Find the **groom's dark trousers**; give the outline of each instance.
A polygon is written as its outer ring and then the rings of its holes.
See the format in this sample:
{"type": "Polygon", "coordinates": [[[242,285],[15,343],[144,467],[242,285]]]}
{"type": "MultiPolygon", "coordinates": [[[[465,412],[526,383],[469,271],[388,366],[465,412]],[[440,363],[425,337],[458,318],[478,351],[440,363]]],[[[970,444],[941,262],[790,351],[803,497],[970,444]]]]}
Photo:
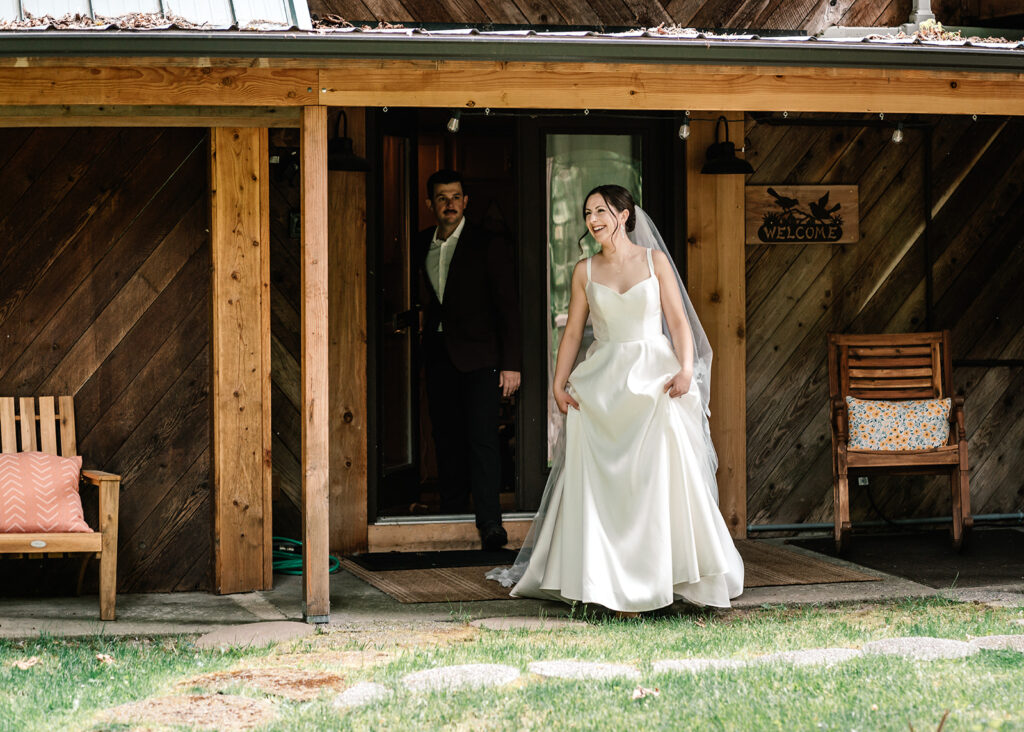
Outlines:
{"type": "Polygon", "coordinates": [[[442,305],[425,272],[425,260],[435,229],[431,228],[419,234],[416,250],[425,314],[423,350],[429,408],[438,463],[442,513],[461,513],[467,510],[468,497],[472,494],[478,529],[502,524],[499,497],[502,478],[498,430],[499,370],[520,371],[521,354],[521,333],[514,281],[512,250],[507,243],[466,222],[449,266],[442,305]]]}

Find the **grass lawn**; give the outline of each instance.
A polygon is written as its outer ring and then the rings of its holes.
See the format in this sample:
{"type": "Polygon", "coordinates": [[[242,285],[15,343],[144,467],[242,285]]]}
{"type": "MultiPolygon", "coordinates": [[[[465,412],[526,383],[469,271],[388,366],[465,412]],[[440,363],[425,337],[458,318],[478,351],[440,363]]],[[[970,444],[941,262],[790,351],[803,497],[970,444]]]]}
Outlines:
{"type": "Polygon", "coordinates": [[[345,687],[363,681],[381,682],[395,691],[388,700],[341,713],[330,706],[335,690],[307,702],[267,695],[248,685],[229,686],[226,691],[250,701],[272,700],[275,720],[257,729],[290,730],[377,729],[640,729],[815,730],[936,729],[948,710],[944,730],[1024,729],[1024,652],[983,650],[970,658],[922,662],[884,656],[863,656],[829,667],[794,667],[776,664],[690,673],[653,673],[651,662],[668,658],[711,657],[747,660],[776,651],[831,647],[859,648],[868,641],[904,636],[927,636],[960,640],[989,635],[1024,634],[1023,611],[932,599],[855,606],[765,607],[758,610],[684,614],[624,621],[587,619],[587,625],[544,631],[488,631],[467,626],[455,608],[451,623],[370,624],[339,628],[272,649],[218,652],[196,650],[192,638],[0,641],[0,730],[111,729],[168,729],[152,725],[120,724],[103,715],[113,707],[137,700],[217,691],[195,677],[213,671],[244,668],[323,670],[342,675],[345,687]],[[402,689],[403,675],[432,667],[469,663],[498,663],[518,667],[524,675],[504,688],[413,694],[402,689]],[[641,673],[640,685],[660,690],[660,695],[632,700],[633,680],[583,681],[543,678],[526,672],[530,661],[567,658],[633,664],[641,673]]]}

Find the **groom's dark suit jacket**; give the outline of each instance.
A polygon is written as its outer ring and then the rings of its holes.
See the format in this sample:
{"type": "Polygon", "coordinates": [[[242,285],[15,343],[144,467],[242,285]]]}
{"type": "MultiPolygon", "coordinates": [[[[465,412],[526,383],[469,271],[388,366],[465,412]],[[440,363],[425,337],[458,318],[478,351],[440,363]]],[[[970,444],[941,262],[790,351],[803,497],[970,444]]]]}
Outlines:
{"type": "Polygon", "coordinates": [[[483,368],[521,371],[521,331],[514,277],[514,266],[511,247],[502,239],[466,221],[449,266],[442,305],[426,273],[426,258],[436,228],[432,227],[419,233],[414,251],[421,278],[422,303],[425,309],[424,339],[442,337],[451,361],[458,370],[465,372],[483,368]],[[443,324],[443,333],[437,333],[438,324],[443,324]]]}

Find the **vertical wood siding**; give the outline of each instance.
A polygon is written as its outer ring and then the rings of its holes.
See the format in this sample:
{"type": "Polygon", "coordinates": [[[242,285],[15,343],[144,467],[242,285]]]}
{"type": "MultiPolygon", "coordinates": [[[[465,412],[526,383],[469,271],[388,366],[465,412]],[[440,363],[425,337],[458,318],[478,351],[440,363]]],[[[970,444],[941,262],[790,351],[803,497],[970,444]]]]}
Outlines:
{"type": "Polygon", "coordinates": [[[0,130],[0,364],[0,393],[16,396],[74,394],[78,442],[85,464],[121,474],[118,585],[119,592],[209,589],[211,558],[209,348],[209,252],[205,130],[101,129],[0,130]]]}
{"type": "MultiPolygon", "coordinates": [[[[755,524],[832,521],[830,442],[827,408],[826,332],[895,332],[925,330],[924,225],[922,156],[925,134],[908,128],[903,145],[890,142],[891,130],[856,127],[774,127],[747,122],[747,156],[756,169],[748,184],[850,183],[860,185],[861,240],[853,245],[755,246],[747,247],[747,289],[748,519],[755,524]]],[[[953,359],[1024,359],[1024,296],[1018,284],[1024,275],[1024,159],[1023,120],[936,118],[932,149],[933,223],[930,230],[934,285],[934,327],[951,329],[953,359]]],[[[1024,505],[1024,419],[1021,408],[1024,368],[1000,367],[953,368],[956,389],[966,394],[973,513],[1020,511],[1024,505]]],[[[911,477],[873,477],[870,491],[851,485],[853,521],[879,518],[870,498],[884,516],[897,517],[946,515],[951,504],[947,479],[911,477]]]]}
{"type": "Polygon", "coordinates": [[[775,30],[800,30],[816,33],[832,25],[855,26],[894,26],[907,22],[911,9],[911,0],[751,0],[743,2],[732,0],[511,0],[446,0],[442,2],[426,2],[422,0],[310,0],[310,12],[321,17],[335,15],[351,22],[386,22],[413,25],[420,23],[444,23],[470,25],[510,25],[620,27],[652,27],[661,24],[705,28],[775,30]]]}

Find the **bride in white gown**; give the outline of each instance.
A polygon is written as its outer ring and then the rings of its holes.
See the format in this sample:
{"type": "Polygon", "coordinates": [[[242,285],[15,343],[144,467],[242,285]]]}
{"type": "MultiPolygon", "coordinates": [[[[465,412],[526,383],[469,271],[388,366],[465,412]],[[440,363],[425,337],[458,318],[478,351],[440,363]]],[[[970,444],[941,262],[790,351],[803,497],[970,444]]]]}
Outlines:
{"type": "Polygon", "coordinates": [[[578,263],[573,274],[568,319],[558,351],[552,395],[567,418],[538,514],[514,566],[487,574],[507,586],[516,583],[510,595],[592,603],[625,613],[656,610],[680,598],[701,605],[726,607],[743,589],[743,565],[717,506],[716,459],[707,424],[711,352],[708,343],[657,230],[623,187],[601,185],[587,196],[583,212],[588,231],[601,246],[601,253],[578,263]],[[583,362],[573,369],[589,315],[595,338],[583,362]]]}

